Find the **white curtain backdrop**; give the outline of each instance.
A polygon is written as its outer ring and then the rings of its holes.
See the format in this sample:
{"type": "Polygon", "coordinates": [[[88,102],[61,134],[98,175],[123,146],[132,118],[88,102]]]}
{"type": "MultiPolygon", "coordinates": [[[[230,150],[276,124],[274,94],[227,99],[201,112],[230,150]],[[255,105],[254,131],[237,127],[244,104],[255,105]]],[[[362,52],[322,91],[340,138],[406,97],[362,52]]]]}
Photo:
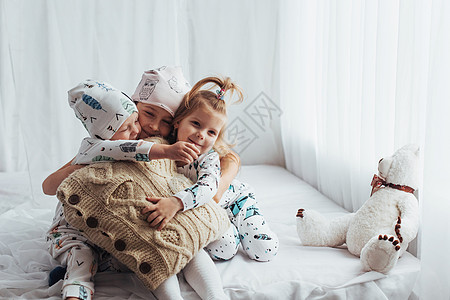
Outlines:
{"type": "Polygon", "coordinates": [[[281,108],[284,112],[281,124],[286,163],[287,168],[313,185],[326,195],[350,211],[355,211],[368,199],[372,175],[376,172],[379,159],[407,143],[415,143],[421,145],[424,171],[423,184],[418,191],[422,213],[422,226],[418,241],[418,253],[422,263],[422,271],[414,293],[422,299],[449,299],[450,265],[447,257],[450,251],[449,197],[445,189],[450,179],[447,169],[449,165],[450,141],[448,131],[450,127],[449,57],[450,51],[450,7],[447,1],[293,1],[281,2],[281,37],[280,89],[281,108]]]}
{"type": "Polygon", "coordinates": [[[0,22],[1,26],[0,47],[1,78],[0,93],[0,171],[41,170],[54,170],[72,158],[86,132],[67,104],[67,91],[85,78],[93,78],[106,81],[128,94],[132,93],[139,82],[143,71],[165,65],[181,65],[185,75],[192,84],[205,76],[218,75],[230,76],[244,89],[246,98],[243,104],[230,107],[229,128],[231,142],[236,142],[236,150],[247,164],[254,163],[284,164],[280,133],[279,112],[270,114],[279,104],[278,59],[278,3],[273,1],[228,1],[225,6],[219,1],[194,1],[172,0],[167,1],[85,0],[35,0],[0,0],[0,22]],[[268,152],[255,155],[259,147],[264,147],[268,152]],[[271,110],[258,108],[263,104],[268,104],[271,110]]]}
{"type": "MultiPolygon", "coordinates": [[[[368,0],[310,1],[233,0],[229,1],[187,0],[148,1],[143,0],[0,0],[0,172],[28,171],[31,177],[38,172],[53,171],[72,158],[86,132],[67,104],[67,90],[85,78],[105,80],[128,94],[132,94],[144,70],[165,65],[181,65],[188,80],[193,83],[205,76],[217,74],[230,76],[244,88],[246,98],[244,103],[230,108],[227,134],[245,164],[269,163],[284,166],[350,211],[357,210],[369,195],[371,179],[379,159],[407,143],[417,143],[422,147],[423,181],[419,194],[422,216],[421,232],[418,241],[418,253],[422,263],[422,271],[415,292],[422,299],[450,299],[450,263],[450,227],[447,216],[450,203],[445,188],[450,180],[446,167],[450,167],[450,117],[450,60],[450,4],[445,0],[378,1],[368,0]]],[[[40,193],[40,187],[32,187],[35,193],[40,193]]]]}

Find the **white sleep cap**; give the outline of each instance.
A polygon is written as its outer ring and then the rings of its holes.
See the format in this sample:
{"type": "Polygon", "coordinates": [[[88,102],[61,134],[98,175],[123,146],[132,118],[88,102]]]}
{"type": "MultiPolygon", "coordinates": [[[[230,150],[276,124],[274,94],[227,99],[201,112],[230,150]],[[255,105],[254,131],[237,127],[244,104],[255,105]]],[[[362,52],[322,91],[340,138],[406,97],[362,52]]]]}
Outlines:
{"type": "Polygon", "coordinates": [[[181,103],[185,94],[192,88],[183,75],[181,67],[177,66],[176,67],[164,66],[157,69],[145,71],[140,82],[131,98],[135,101],[155,105],[161,107],[167,111],[173,116],[181,103]]]}
{"type": "Polygon", "coordinates": [[[76,116],[83,124],[92,138],[110,139],[125,121],[133,112],[137,112],[136,104],[125,94],[104,82],[89,79],[82,82],[75,87],[68,91],[68,99],[70,107],[74,110],[76,116]]]}

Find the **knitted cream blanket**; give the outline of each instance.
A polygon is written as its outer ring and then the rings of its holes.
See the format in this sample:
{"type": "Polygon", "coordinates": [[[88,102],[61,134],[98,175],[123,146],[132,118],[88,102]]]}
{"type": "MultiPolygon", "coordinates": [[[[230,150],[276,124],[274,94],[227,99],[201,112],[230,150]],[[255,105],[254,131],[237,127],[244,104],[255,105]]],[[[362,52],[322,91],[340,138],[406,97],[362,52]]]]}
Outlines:
{"type": "Polygon", "coordinates": [[[176,215],[161,232],[151,228],[140,211],[147,203],[145,196],[164,197],[170,196],[187,187],[191,186],[192,182],[184,176],[176,172],[176,167],[173,161],[165,159],[148,162],[109,162],[90,165],[76,171],[63,181],[57,192],[57,197],[64,205],[65,217],[70,224],[83,231],[89,240],[109,252],[130,269],[152,290],[169,277],[179,272],[199,250],[216,239],[227,229],[230,224],[226,212],[213,201],[203,206],[176,215]]]}

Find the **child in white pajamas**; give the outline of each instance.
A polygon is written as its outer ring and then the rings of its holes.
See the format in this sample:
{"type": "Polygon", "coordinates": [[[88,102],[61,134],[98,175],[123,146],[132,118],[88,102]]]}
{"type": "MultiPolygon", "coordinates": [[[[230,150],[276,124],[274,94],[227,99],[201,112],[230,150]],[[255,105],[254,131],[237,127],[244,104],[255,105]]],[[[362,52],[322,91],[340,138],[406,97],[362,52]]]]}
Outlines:
{"type": "Polygon", "coordinates": [[[117,272],[128,271],[128,269],[114,258],[110,254],[88,241],[82,232],[68,224],[65,218],[62,204],[59,201],[50,229],[47,233],[47,244],[48,250],[53,257],[66,267],[57,269],[65,269],[64,280],[62,291],[62,299],[69,299],[73,298],[78,299],[91,299],[95,291],[94,286],[93,278],[97,271],[115,271],[117,272]]]}
{"type": "MultiPolygon", "coordinates": [[[[126,96],[105,83],[91,80],[87,80],[69,91],[69,103],[92,136],[96,136],[105,139],[114,139],[119,138],[136,139],[141,129],[137,120],[138,116],[135,104],[126,96]]],[[[63,205],[59,202],[57,206],[54,219],[47,236],[48,249],[53,258],[57,259],[66,268],[62,290],[62,299],[91,299],[94,293],[93,277],[97,271],[99,259],[107,253],[88,241],[81,231],[67,223],[64,214],[63,205]]],[[[151,144],[142,141],[140,149],[144,149],[144,153],[148,153],[151,144]]],[[[118,262],[116,266],[102,264],[105,269],[112,268],[121,270],[122,266],[118,262]]]]}
{"type": "MultiPolygon", "coordinates": [[[[198,159],[191,163],[177,168],[179,172],[196,182],[193,186],[177,193],[169,198],[147,198],[152,203],[143,211],[152,213],[147,217],[151,226],[158,226],[162,229],[178,210],[183,210],[191,209],[204,204],[211,200],[216,193],[219,185],[220,175],[220,167],[219,154],[211,148],[220,149],[227,148],[223,140],[223,130],[226,120],[226,105],[223,98],[226,91],[237,91],[241,96],[239,100],[243,98],[239,88],[228,78],[224,80],[214,77],[208,77],[198,82],[187,95],[176,113],[173,121],[176,141],[186,141],[192,143],[199,149],[201,154],[198,159]],[[204,85],[212,83],[220,87],[217,93],[201,89],[204,85]]],[[[237,180],[233,180],[231,184],[218,203],[226,209],[232,224],[227,232],[218,240],[205,247],[213,258],[225,260],[232,258],[236,253],[240,242],[242,242],[243,248],[250,258],[259,261],[270,261],[278,252],[278,238],[269,228],[260,211],[253,193],[247,184],[241,183],[237,180]]]]}

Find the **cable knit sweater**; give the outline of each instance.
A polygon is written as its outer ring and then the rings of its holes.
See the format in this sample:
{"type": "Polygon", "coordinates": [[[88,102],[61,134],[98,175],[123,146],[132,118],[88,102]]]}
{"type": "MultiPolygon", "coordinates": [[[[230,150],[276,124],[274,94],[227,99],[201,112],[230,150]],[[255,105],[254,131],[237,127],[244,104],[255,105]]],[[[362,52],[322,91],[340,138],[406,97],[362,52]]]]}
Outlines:
{"type": "Polygon", "coordinates": [[[226,212],[213,201],[203,206],[184,212],[178,212],[161,232],[151,227],[140,212],[147,203],[145,196],[168,197],[189,186],[193,183],[181,174],[176,173],[176,167],[173,161],[165,159],[148,162],[109,162],[90,165],[76,171],[63,181],[57,192],[57,196],[64,206],[65,217],[70,224],[82,230],[89,240],[112,254],[121,262],[134,271],[147,287],[153,290],[168,277],[179,272],[199,250],[220,236],[230,226],[226,212]]]}

